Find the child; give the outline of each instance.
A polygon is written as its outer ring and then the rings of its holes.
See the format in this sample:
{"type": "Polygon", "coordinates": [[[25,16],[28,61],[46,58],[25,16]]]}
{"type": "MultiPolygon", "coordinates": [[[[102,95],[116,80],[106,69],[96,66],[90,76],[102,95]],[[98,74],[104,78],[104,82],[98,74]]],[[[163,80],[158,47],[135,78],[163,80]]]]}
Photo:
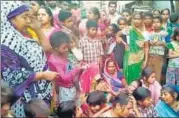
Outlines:
{"type": "Polygon", "coordinates": [[[135,81],[134,81],[130,84],[128,88],[129,94],[130,94],[137,88],[142,86],[142,83],[140,79],[135,81]]]}
{"type": "Polygon", "coordinates": [[[139,117],[140,117],[139,113],[140,114],[137,108],[137,106],[134,100],[136,99],[133,99],[132,101],[128,95],[124,93],[121,93],[117,96],[113,98],[115,99],[111,100],[112,104],[112,108],[107,111],[100,116],[103,117],[132,117],[130,116],[136,113],[138,118],[139,117]],[[132,102],[132,106],[131,104],[132,102]]]}
{"type": "Polygon", "coordinates": [[[122,17],[123,18],[119,18],[118,22],[117,22],[120,29],[121,30],[122,30],[128,26],[127,19],[122,17]]]}
{"type": "Polygon", "coordinates": [[[106,49],[106,53],[109,55],[111,55],[115,46],[116,46],[115,40],[115,36],[116,34],[119,30],[118,26],[115,24],[111,24],[111,26],[110,24],[106,30],[106,36],[107,40],[106,49]]]}
{"type": "Polygon", "coordinates": [[[153,23],[153,17],[152,13],[149,12],[145,12],[144,15],[144,20],[145,30],[149,32],[149,33],[153,31],[152,25],[153,23]]]}
{"type": "Polygon", "coordinates": [[[160,30],[162,21],[161,17],[158,16],[153,18],[153,29],[154,31],[150,33],[149,45],[150,45],[149,51],[149,55],[147,67],[151,67],[152,69],[153,70],[154,70],[156,74],[156,78],[159,83],[161,83],[161,77],[162,67],[164,63],[165,47],[166,42],[165,41],[165,37],[167,36],[167,32],[163,31],[160,30]]]}
{"type": "Polygon", "coordinates": [[[142,117],[158,117],[158,115],[156,111],[154,110],[154,106],[152,104],[151,92],[147,89],[143,87],[139,87],[134,90],[132,95],[133,95],[137,102],[139,111],[141,113],[142,117]]]}
{"type": "Polygon", "coordinates": [[[160,92],[162,87],[161,86],[158,82],[157,80],[156,82],[156,76],[154,70],[153,72],[151,68],[144,68],[142,73],[142,77],[143,77],[141,81],[142,81],[143,85],[142,83],[142,86],[148,88],[150,90],[151,94],[151,98],[153,99],[155,105],[156,104],[157,104],[158,101],[160,96],[160,92]]]}
{"type": "Polygon", "coordinates": [[[102,61],[102,55],[104,55],[102,44],[97,38],[96,40],[97,26],[98,28],[97,23],[95,20],[88,20],[86,25],[87,31],[87,35],[82,38],[79,42],[79,47],[82,51],[83,55],[83,60],[87,63],[93,63],[100,64],[102,61]]]}
{"type": "Polygon", "coordinates": [[[6,83],[1,80],[1,117],[13,117],[13,115],[10,111],[10,106],[11,108],[13,97],[14,99],[13,90],[9,88],[7,88],[9,87],[5,85],[6,83]]]}
{"type": "Polygon", "coordinates": [[[80,73],[82,69],[81,66],[77,65],[79,66],[72,67],[71,63],[68,62],[70,61],[66,58],[68,57],[69,43],[70,39],[69,39],[68,35],[67,35],[63,32],[57,32],[53,34],[50,39],[50,43],[53,49],[53,53],[50,55],[48,64],[51,70],[55,71],[59,73],[60,77],[56,78],[56,84],[58,87],[59,93],[59,102],[67,101],[68,100],[72,100],[74,99],[76,94],[76,90],[74,86],[74,80],[76,76],[80,73]]]}
{"type": "Polygon", "coordinates": [[[169,60],[166,76],[166,82],[167,84],[171,83],[177,85],[179,85],[179,28],[176,28],[174,32],[173,39],[173,40],[170,44],[169,43],[167,47],[169,48],[169,54],[168,52],[169,60]]]}
{"type": "Polygon", "coordinates": [[[131,18],[132,20],[131,14],[129,9],[126,9],[122,11],[122,16],[127,20],[127,24],[130,25],[131,25],[131,18]]]}
{"type": "Polygon", "coordinates": [[[91,92],[88,96],[86,101],[89,107],[89,117],[99,117],[102,113],[110,108],[110,107],[107,106],[106,102],[106,98],[104,92],[100,91],[93,91],[95,92],[91,92]]]}
{"type": "Polygon", "coordinates": [[[156,9],[154,9],[152,13],[153,13],[153,17],[160,16],[161,15],[160,10],[156,9]]]}
{"type": "Polygon", "coordinates": [[[34,118],[41,117],[48,118],[48,117],[50,114],[50,109],[49,109],[47,104],[42,100],[38,99],[34,99],[30,101],[26,104],[25,104],[24,108],[25,114],[27,118],[34,118]]]}
{"type": "Polygon", "coordinates": [[[106,59],[104,67],[104,73],[103,75],[106,80],[111,87],[114,92],[118,92],[119,91],[123,88],[127,87],[127,84],[124,77],[122,73],[119,69],[118,65],[117,64],[112,58],[107,58],[109,59],[106,59]]]}

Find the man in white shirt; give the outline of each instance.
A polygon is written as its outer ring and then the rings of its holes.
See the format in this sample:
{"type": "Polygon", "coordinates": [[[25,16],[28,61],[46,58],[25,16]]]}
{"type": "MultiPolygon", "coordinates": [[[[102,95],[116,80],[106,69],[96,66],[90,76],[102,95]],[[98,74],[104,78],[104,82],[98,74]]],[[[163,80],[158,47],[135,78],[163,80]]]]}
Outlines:
{"type": "Polygon", "coordinates": [[[117,6],[117,2],[113,1],[109,1],[108,6],[108,11],[109,9],[108,16],[110,20],[111,25],[113,23],[117,24],[118,19],[121,17],[117,12],[116,10],[117,6]]]}

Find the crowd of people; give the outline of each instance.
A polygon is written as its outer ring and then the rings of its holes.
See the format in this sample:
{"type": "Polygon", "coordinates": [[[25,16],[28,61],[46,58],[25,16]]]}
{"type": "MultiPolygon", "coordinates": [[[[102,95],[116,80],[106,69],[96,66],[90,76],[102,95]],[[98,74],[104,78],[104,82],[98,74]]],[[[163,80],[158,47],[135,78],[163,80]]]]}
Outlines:
{"type": "Polygon", "coordinates": [[[29,1],[28,3],[21,1],[1,1],[1,117],[25,117],[29,118],[42,117],[123,117],[179,117],[179,14],[170,12],[168,8],[161,10],[156,9],[152,11],[142,13],[138,12],[133,13],[127,8],[123,9],[121,13],[117,13],[117,3],[111,0],[108,5],[108,10],[101,10],[96,7],[91,7],[87,12],[87,16],[84,20],[81,15],[81,10],[77,8],[69,8],[70,1],[61,1],[61,6],[55,1],[29,1]]]}

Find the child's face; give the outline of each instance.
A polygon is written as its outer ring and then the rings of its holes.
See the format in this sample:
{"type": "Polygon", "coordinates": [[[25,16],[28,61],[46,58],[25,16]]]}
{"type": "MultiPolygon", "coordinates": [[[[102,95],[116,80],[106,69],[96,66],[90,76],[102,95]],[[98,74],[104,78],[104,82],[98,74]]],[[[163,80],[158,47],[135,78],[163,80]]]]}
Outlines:
{"type": "Polygon", "coordinates": [[[162,14],[162,19],[166,21],[168,20],[169,16],[169,12],[166,10],[164,10],[162,14]]]}
{"type": "Polygon", "coordinates": [[[38,3],[35,1],[31,1],[31,6],[35,13],[37,13],[37,11],[38,11],[40,7],[38,3]]]}
{"type": "Polygon", "coordinates": [[[156,30],[160,29],[161,25],[161,23],[159,19],[153,19],[153,25],[154,31],[156,28],[156,30]]]}
{"type": "Polygon", "coordinates": [[[166,103],[169,105],[173,104],[175,100],[173,96],[167,91],[163,90],[161,93],[161,99],[166,103]]]}
{"type": "Polygon", "coordinates": [[[10,104],[3,104],[5,105],[1,106],[1,116],[6,116],[7,115],[9,110],[10,110],[10,104]]]}
{"type": "Polygon", "coordinates": [[[64,21],[64,26],[70,29],[72,29],[72,28],[74,24],[72,18],[73,17],[70,17],[64,21]]]}
{"type": "Polygon", "coordinates": [[[88,29],[88,35],[92,37],[95,37],[97,33],[97,28],[93,27],[92,27],[88,29]]]}
{"type": "Polygon", "coordinates": [[[138,86],[138,85],[137,81],[133,81],[128,88],[129,88],[130,93],[132,93],[138,86]]]}
{"type": "Polygon", "coordinates": [[[101,105],[91,105],[89,106],[91,111],[94,113],[98,112],[102,107],[101,105]]]}
{"type": "Polygon", "coordinates": [[[153,19],[149,16],[145,16],[144,21],[145,26],[151,26],[153,21],[152,22],[153,19]]]}
{"type": "Polygon", "coordinates": [[[154,11],[153,14],[154,18],[156,16],[160,16],[160,12],[158,11],[154,11]]]}
{"type": "Polygon", "coordinates": [[[43,24],[46,24],[50,22],[52,18],[48,15],[45,9],[41,8],[38,10],[37,16],[38,20],[43,24]]]}
{"type": "Polygon", "coordinates": [[[119,27],[122,31],[126,26],[126,22],[124,20],[120,20],[119,23],[119,27]]]}
{"type": "Polygon", "coordinates": [[[156,74],[154,73],[152,73],[148,79],[147,78],[147,82],[150,84],[153,84],[156,80],[156,74]]]}
{"type": "Polygon", "coordinates": [[[67,43],[63,43],[65,44],[61,44],[59,48],[57,50],[61,55],[66,56],[68,55],[69,48],[69,44],[67,43]]]}
{"type": "Polygon", "coordinates": [[[100,81],[96,87],[96,90],[103,91],[108,91],[109,87],[105,81],[101,81],[101,83],[100,81]]]}
{"type": "Polygon", "coordinates": [[[112,26],[108,26],[108,28],[106,30],[106,34],[107,36],[111,36],[113,31],[113,30],[112,26]]]}
{"type": "Polygon", "coordinates": [[[139,102],[139,104],[145,108],[147,108],[151,106],[153,102],[151,96],[144,99],[144,100],[139,102]]]}
{"type": "Polygon", "coordinates": [[[89,9],[87,16],[87,17],[89,20],[93,20],[97,18],[97,16],[90,10],[89,9]]]}
{"type": "Polygon", "coordinates": [[[116,34],[116,42],[120,44],[122,41],[123,40],[121,36],[117,36],[116,34]]]}
{"type": "Polygon", "coordinates": [[[113,61],[109,61],[107,67],[107,69],[110,75],[111,73],[112,75],[115,74],[116,71],[116,67],[114,62],[113,61]]]}
{"type": "Polygon", "coordinates": [[[138,27],[142,26],[143,22],[142,24],[142,19],[140,15],[138,14],[136,14],[133,19],[133,22],[136,27],[138,27]]]}
{"type": "Polygon", "coordinates": [[[116,107],[114,111],[117,115],[118,114],[119,117],[125,117],[129,116],[129,110],[131,109],[131,105],[127,104],[129,105],[121,105],[118,103],[117,102],[116,107]]]}
{"type": "Polygon", "coordinates": [[[129,13],[127,12],[123,12],[122,15],[125,19],[126,18],[127,21],[130,21],[131,19],[131,17],[129,13]]]}
{"type": "Polygon", "coordinates": [[[73,38],[70,42],[70,47],[71,49],[75,47],[76,45],[75,39],[74,41],[73,38]]]}

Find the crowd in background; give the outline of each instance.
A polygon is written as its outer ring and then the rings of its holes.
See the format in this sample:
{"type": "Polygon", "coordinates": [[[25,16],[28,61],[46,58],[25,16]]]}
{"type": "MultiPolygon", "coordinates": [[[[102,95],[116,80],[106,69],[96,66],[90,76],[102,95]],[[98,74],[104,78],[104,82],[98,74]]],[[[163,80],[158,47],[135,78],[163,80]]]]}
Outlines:
{"type": "Polygon", "coordinates": [[[121,13],[117,13],[117,4],[114,0],[109,2],[107,11],[92,6],[87,12],[87,16],[84,20],[81,15],[82,10],[78,8],[70,8],[70,1],[61,1],[60,7],[57,1],[29,1],[28,3],[20,1],[1,1],[1,117],[25,117],[29,118],[42,117],[138,117],[179,117],[179,13],[171,13],[168,8],[161,10],[154,9],[153,11],[131,13],[130,9],[124,8],[121,13]]]}

